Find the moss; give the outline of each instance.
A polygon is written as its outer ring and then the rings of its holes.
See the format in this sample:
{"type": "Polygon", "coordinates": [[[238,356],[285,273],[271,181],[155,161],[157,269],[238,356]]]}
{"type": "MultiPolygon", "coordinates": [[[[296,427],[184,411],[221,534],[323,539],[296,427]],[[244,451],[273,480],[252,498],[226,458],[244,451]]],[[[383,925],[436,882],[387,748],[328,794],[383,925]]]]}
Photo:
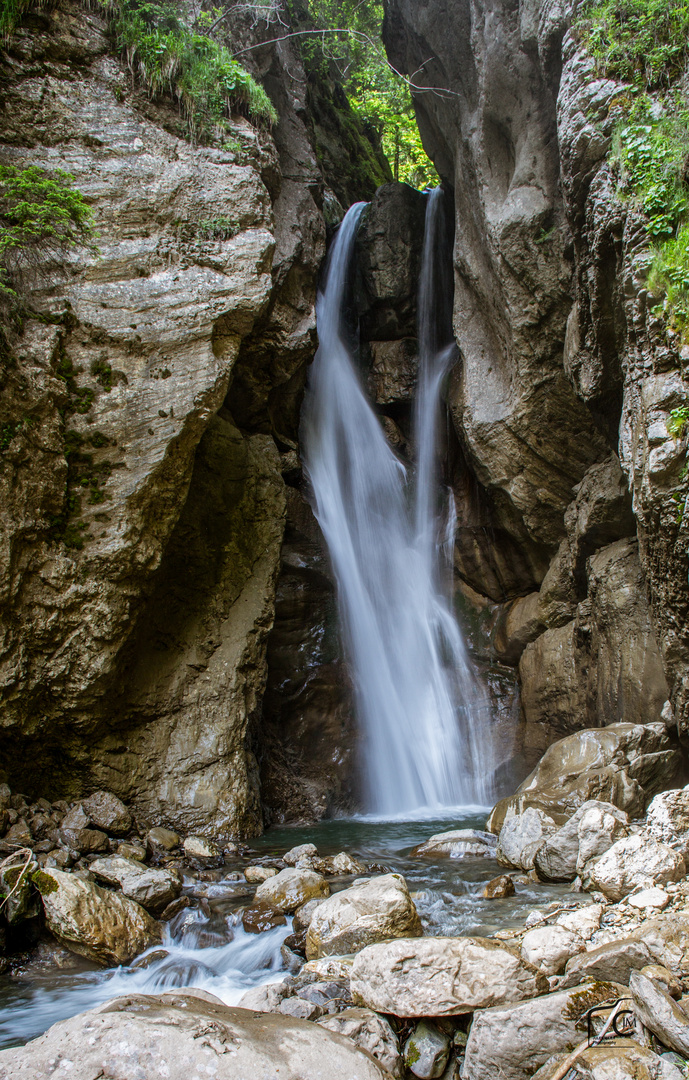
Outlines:
{"type": "Polygon", "coordinates": [[[410,1041],[406,1052],[405,1059],[407,1066],[412,1067],[420,1058],[420,1053],[416,1045],[413,1041],[410,1041]]]}
{"type": "Polygon", "coordinates": [[[31,880],[41,895],[46,896],[58,891],[59,886],[55,879],[43,870],[38,870],[32,875],[31,880]]]}
{"type": "Polygon", "coordinates": [[[566,1008],[563,1012],[563,1017],[569,1020],[580,1021],[590,1009],[596,1006],[606,1004],[612,1004],[619,998],[619,988],[611,983],[597,981],[585,985],[582,989],[573,993],[570,997],[566,1008]]]}

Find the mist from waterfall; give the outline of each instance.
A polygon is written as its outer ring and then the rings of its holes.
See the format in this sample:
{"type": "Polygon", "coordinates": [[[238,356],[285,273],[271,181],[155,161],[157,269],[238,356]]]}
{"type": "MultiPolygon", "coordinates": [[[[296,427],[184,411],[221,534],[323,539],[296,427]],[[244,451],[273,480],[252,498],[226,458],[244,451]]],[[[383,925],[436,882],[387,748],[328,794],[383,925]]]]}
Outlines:
{"type": "Polygon", "coordinates": [[[304,460],[313,491],[314,510],[326,540],[334,570],[362,740],[361,753],[366,811],[383,816],[411,815],[444,807],[490,803],[493,793],[490,741],[484,732],[489,710],[486,693],[472,671],[451,601],[451,571],[444,559],[453,539],[454,505],[450,493],[442,494],[438,479],[438,436],[443,380],[457,357],[451,327],[452,266],[444,266],[440,254],[445,233],[441,189],[429,193],[419,294],[419,377],[414,416],[415,471],[409,473],[391,449],[361,381],[345,320],[357,231],[366,203],[355,204],[344,218],[330,252],[325,285],[317,300],[319,347],[310,375],[303,420],[304,460]]]}

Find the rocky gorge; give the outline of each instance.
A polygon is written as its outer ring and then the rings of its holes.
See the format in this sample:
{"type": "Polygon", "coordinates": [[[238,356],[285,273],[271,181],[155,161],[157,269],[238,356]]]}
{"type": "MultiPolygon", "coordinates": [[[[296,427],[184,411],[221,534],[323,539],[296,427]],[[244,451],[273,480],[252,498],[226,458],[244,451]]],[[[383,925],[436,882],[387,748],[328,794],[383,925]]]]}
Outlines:
{"type": "Polygon", "coordinates": [[[427,195],[393,179],[379,145],[336,91],[313,76],[298,33],[308,15],[304,5],[275,3],[262,19],[245,3],[231,3],[218,32],[266,90],[278,118],[272,125],[237,107],[209,139],[192,138],[172,97],[143,87],[133,54],[117,50],[105,10],[65,0],[27,6],[1,53],[0,166],[68,171],[93,212],[95,240],[56,260],[48,251],[25,276],[23,311],[8,314],[1,341],[0,474],[2,486],[0,836],[6,979],[48,951],[54,968],[76,955],[97,966],[150,973],[151,981],[58,1024],[24,1049],[0,1050],[0,1077],[51,1076],[59,1059],[76,1077],[158,1075],[160,1032],[173,1033],[176,1075],[266,1076],[335,1077],[679,1078],[689,1057],[687,716],[689,708],[687,461],[685,337],[661,315],[649,278],[652,255],[644,208],[623,193],[613,146],[629,81],[600,66],[574,0],[502,2],[386,0],[383,39],[391,64],[412,79],[419,131],[442,185],[457,353],[444,390],[441,476],[457,511],[451,546],[454,604],[486,696],[494,804],[480,822],[416,834],[399,865],[358,843],[322,854],[312,843],[261,855],[259,836],[276,825],[308,826],[362,810],[361,750],[351,666],[340,638],[335,578],[304,469],[302,400],[318,340],[315,305],[327,243],[350,203],[365,199],[347,310],[361,376],[397,459],[414,471],[413,419],[419,355],[418,301],[427,195]],[[202,966],[202,952],[262,940],[264,977],[230,1004],[198,975],[175,976],[166,965],[186,933],[202,966]],[[449,926],[434,913],[449,879],[428,899],[417,868],[441,866],[498,915],[449,926]],[[591,1045],[616,1008],[628,1016],[613,1040],[591,1045]],[[232,902],[218,931],[215,903],[232,902]]]}

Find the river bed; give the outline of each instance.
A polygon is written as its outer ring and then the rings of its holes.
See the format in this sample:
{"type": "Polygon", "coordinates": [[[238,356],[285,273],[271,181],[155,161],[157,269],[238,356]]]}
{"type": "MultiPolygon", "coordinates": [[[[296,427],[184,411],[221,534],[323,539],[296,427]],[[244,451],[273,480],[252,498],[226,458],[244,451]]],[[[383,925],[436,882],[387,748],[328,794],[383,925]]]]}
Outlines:
{"type": "MultiPolygon", "coordinates": [[[[205,990],[234,1006],[250,987],[282,978],[285,974],[280,947],[291,931],[291,922],[258,935],[245,933],[239,913],[251,901],[256,887],[236,879],[248,859],[228,859],[220,880],[201,884],[190,881],[185,889],[196,892],[194,906],[180,913],[166,928],[164,943],[145,952],[130,967],[105,970],[72,955],[63,969],[47,960],[31,959],[0,978],[0,1048],[19,1045],[41,1034],[52,1024],[121,994],[158,993],[165,989],[191,986],[205,990]]],[[[516,882],[516,896],[499,900],[484,900],[481,895],[485,883],[504,871],[492,858],[439,859],[409,858],[410,850],[435,833],[461,828],[483,828],[487,812],[475,810],[448,818],[407,821],[382,821],[366,818],[329,820],[310,827],[275,827],[253,842],[251,860],[279,856],[296,844],[315,843],[321,856],[345,851],[365,863],[402,873],[412,893],[427,936],[489,935],[500,929],[522,925],[528,912],[570,892],[568,886],[547,886],[516,882]]],[[[349,886],[352,878],[329,879],[332,892],[349,886]]]]}

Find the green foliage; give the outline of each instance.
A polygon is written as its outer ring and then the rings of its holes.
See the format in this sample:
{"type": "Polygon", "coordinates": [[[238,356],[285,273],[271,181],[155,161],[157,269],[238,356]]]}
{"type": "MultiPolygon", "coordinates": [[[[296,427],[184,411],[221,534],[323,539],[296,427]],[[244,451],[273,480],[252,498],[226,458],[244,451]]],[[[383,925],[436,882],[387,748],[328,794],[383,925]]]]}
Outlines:
{"type": "Polygon", "coordinates": [[[308,0],[309,13],[314,25],[328,33],[305,38],[302,47],[307,69],[313,71],[320,67],[323,76],[333,67],[338,73],[350,104],[362,121],[374,131],[389,162],[395,178],[419,188],[437,184],[439,179],[433,165],[424,152],[416,121],[411,93],[407,81],[394,72],[387,61],[380,37],[383,14],[383,0],[308,0]]]}
{"type": "Polygon", "coordinates": [[[0,0],[0,36],[4,42],[8,43],[22,19],[29,11],[49,7],[53,0],[0,0]]]}
{"type": "Polygon", "coordinates": [[[683,405],[671,411],[669,420],[667,421],[666,426],[668,433],[675,438],[679,438],[682,436],[684,429],[689,421],[689,405],[683,405]]]}
{"type": "Polygon", "coordinates": [[[226,48],[202,32],[193,29],[184,21],[174,0],[96,0],[107,12],[118,48],[124,55],[131,70],[152,95],[170,93],[179,104],[186,119],[191,138],[195,141],[206,141],[223,135],[224,120],[234,108],[242,108],[252,118],[262,123],[271,124],[277,121],[277,113],[266,92],[240,64],[232,58],[226,48]]]}
{"type": "Polygon", "coordinates": [[[16,297],[16,286],[22,277],[47,259],[62,260],[70,249],[88,244],[92,231],[92,212],[80,191],[73,186],[74,176],[61,170],[50,172],[37,166],[30,166],[22,169],[12,165],[0,165],[0,296],[16,297]]]}
{"type": "Polygon", "coordinates": [[[46,896],[58,891],[58,885],[54,878],[48,873],[39,869],[31,875],[31,880],[41,895],[46,896]]]}
{"type": "Polygon", "coordinates": [[[682,74],[686,63],[689,38],[689,0],[592,0],[585,8],[582,25],[588,50],[607,74],[649,89],[667,87],[682,74]]]}
{"type": "Polygon", "coordinates": [[[689,107],[684,86],[678,84],[689,60],[689,0],[589,0],[579,25],[588,48],[604,74],[630,82],[629,92],[617,103],[624,115],[617,125],[612,155],[620,170],[620,194],[636,203],[646,216],[647,230],[653,248],[648,280],[650,290],[658,299],[654,312],[664,317],[670,328],[689,339],[689,189],[687,185],[687,163],[689,159],[689,107]]]}

